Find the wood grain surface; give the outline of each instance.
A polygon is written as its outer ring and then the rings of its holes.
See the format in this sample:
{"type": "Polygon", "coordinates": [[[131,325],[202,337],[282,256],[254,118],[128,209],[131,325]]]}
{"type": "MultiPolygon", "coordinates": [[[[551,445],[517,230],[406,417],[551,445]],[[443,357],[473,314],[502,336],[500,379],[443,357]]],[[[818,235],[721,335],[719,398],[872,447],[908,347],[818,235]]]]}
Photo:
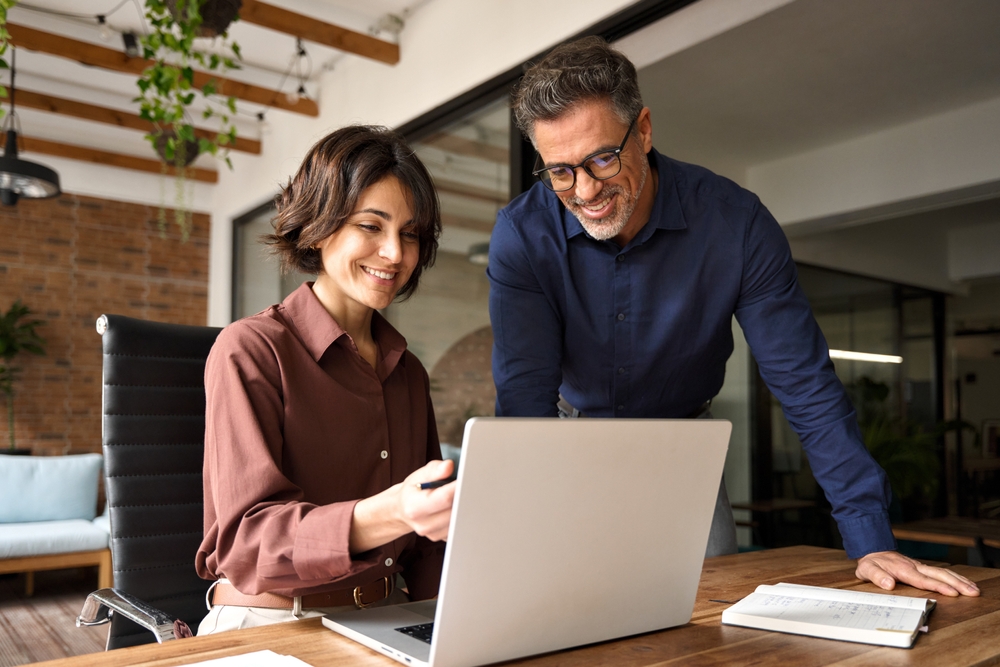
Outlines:
{"type": "MultiPolygon", "coordinates": [[[[855,563],[838,550],[799,546],[706,559],[691,623],[676,628],[510,662],[503,664],[549,667],[612,665],[639,667],[671,665],[896,665],[975,665],[1000,663],[1000,571],[961,565],[951,568],[977,582],[983,592],[980,598],[946,598],[941,595],[929,621],[930,633],[919,636],[913,649],[879,647],[720,625],[721,612],[731,603],[752,592],[758,585],[784,582],[879,592],[875,586],[861,582],[854,577],[855,563]]],[[[48,667],[88,667],[100,665],[140,665],[144,667],[171,667],[229,655],[266,649],[295,656],[316,667],[391,665],[399,664],[325,629],[317,618],[303,621],[117,651],[41,663],[48,667]]],[[[932,598],[928,593],[902,585],[893,593],[932,598]]]]}

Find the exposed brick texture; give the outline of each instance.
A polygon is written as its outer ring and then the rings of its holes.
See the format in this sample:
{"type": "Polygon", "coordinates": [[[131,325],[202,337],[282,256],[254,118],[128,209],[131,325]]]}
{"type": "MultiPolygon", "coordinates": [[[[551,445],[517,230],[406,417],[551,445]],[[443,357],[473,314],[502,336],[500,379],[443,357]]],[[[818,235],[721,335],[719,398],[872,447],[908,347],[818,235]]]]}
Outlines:
{"type": "MultiPolygon", "coordinates": [[[[47,356],[21,355],[17,362],[25,369],[15,397],[15,431],[18,447],[30,447],[36,455],[101,450],[101,340],[95,329],[96,318],[106,312],[157,321],[204,326],[207,315],[209,216],[195,213],[190,239],[183,243],[169,211],[170,226],[162,236],[157,223],[157,207],[65,194],[53,200],[21,200],[15,208],[0,207],[0,308],[5,312],[18,297],[46,323],[37,330],[47,342],[47,356]]],[[[0,448],[9,442],[5,403],[1,397],[0,448]]]]}

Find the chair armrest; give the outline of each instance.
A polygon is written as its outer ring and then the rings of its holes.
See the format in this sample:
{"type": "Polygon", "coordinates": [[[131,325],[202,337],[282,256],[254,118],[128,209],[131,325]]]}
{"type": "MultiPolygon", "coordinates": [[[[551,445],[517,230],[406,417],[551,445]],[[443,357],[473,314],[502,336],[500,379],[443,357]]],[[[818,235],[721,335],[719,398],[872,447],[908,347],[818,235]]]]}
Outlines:
{"type": "Polygon", "coordinates": [[[111,613],[118,613],[153,633],[158,643],[178,638],[175,633],[175,620],[163,612],[147,604],[134,596],[112,588],[104,588],[89,594],[80,615],[76,620],[77,627],[98,625],[109,622],[111,613]]]}

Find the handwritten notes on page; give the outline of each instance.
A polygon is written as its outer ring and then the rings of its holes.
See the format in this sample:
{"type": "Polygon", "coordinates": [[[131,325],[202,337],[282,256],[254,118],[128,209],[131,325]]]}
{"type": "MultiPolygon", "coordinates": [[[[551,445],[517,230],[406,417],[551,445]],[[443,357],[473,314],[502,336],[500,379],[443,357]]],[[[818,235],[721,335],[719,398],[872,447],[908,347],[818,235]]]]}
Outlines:
{"type": "Polygon", "coordinates": [[[755,592],[723,612],[722,623],[727,624],[848,641],[900,647],[911,647],[935,601],[929,599],[786,584],[772,586],[759,586],[755,592]]]}

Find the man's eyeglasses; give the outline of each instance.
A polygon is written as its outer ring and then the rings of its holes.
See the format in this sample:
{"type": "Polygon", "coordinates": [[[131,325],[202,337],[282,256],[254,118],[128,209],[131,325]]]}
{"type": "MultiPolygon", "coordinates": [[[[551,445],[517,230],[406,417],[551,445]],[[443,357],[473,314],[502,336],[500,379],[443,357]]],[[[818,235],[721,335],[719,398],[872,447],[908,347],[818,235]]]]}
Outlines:
{"type": "MultiPolygon", "coordinates": [[[[582,162],[574,166],[566,165],[537,168],[532,173],[539,178],[546,187],[555,192],[561,192],[569,190],[574,187],[576,179],[576,169],[582,167],[589,176],[596,180],[607,180],[619,174],[621,170],[620,156],[637,121],[637,116],[629,126],[624,138],[618,148],[612,151],[599,151],[586,157],[582,162]]],[[[536,167],[538,167],[541,159],[540,154],[536,159],[536,167]]]]}

